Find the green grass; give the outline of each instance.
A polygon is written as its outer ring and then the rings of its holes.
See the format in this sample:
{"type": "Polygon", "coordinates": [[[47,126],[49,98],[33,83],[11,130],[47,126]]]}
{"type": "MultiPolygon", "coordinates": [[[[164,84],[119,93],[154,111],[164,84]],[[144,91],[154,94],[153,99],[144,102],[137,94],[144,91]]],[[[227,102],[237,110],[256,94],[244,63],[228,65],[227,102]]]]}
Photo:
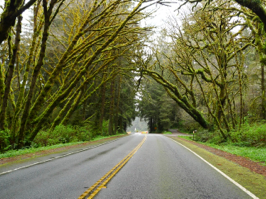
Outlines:
{"type": "Polygon", "coordinates": [[[34,148],[30,148],[17,150],[10,150],[2,154],[0,154],[0,159],[3,158],[12,157],[16,156],[21,155],[32,153],[33,153],[45,150],[53,149],[62,147],[67,146],[69,146],[82,143],[84,142],[74,142],[72,143],[59,144],[50,146],[34,148]]]}
{"type": "MultiPolygon", "coordinates": [[[[264,166],[266,162],[266,148],[264,147],[260,148],[254,147],[250,147],[236,146],[231,143],[227,143],[222,145],[219,145],[211,143],[207,143],[199,142],[200,143],[209,146],[213,148],[219,149],[226,152],[240,156],[245,157],[257,162],[264,162],[264,166]]],[[[188,140],[192,140],[192,138],[191,137],[183,136],[178,136],[180,137],[188,140]]]]}
{"type": "Polygon", "coordinates": [[[107,136],[103,136],[99,135],[92,139],[91,141],[95,141],[100,140],[106,138],[117,136],[122,135],[126,135],[124,134],[115,134],[117,135],[107,136]]]}
{"type": "Polygon", "coordinates": [[[161,134],[171,134],[173,133],[169,131],[165,131],[161,134]]]}
{"type": "MultiPolygon", "coordinates": [[[[82,142],[82,141],[80,142],[75,142],[60,144],[53,145],[49,146],[34,148],[33,147],[24,149],[16,150],[10,150],[2,154],[0,154],[0,159],[2,158],[13,157],[21,155],[29,154],[38,152],[40,151],[54,149],[67,146],[75,145],[87,142],[91,142],[89,141],[82,142]]],[[[126,135],[124,134],[115,134],[117,135],[107,136],[97,136],[93,139],[90,141],[95,141],[100,140],[106,138],[112,137],[120,135],[126,135]]]]}

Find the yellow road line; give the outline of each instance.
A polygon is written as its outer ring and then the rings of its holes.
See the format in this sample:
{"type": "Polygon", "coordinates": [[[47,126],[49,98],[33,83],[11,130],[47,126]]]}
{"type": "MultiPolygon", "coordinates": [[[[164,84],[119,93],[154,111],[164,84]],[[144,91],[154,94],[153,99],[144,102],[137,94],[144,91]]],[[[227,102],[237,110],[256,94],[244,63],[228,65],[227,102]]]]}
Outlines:
{"type": "Polygon", "coordinates": [[[106,185],[114,176],[132,157],[135,154],[145,141],[147,136],[145,134],[145,136],[141,142],[124,158],[114,167],[101,178],[92,186],[83,193],[78,199],[83,199],[87,197],[89,199],[91,199],[97,195],[98,193],[102,188],[106,188],[106,185]]]}

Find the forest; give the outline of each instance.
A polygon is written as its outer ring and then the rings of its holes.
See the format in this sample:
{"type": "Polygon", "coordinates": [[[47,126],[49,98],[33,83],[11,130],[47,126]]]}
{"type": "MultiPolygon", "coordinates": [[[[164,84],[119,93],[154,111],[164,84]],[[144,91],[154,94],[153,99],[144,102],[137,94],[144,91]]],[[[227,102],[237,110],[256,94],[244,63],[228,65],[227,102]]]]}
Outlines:
{"type": "Polygon", "coordinates": [[[177,128],[185,132],[192,132],[197,129],[197,139],[204,142],[209,141],[220,143],[229,141],[249,146],[265,146],[266,138],[266,128],[265,121],[266,117],[265,74],[266,54],[265,31],[265,1],[229,1],[225,0],[205,1],[191,1],[187,0],[180,4],[179,11],[181,7],[189,4],[191,10],[182,15],[181,23],[175,16],[167,20],[167,27],[161,31],[160,39],[152,45],[150,52],[145,55],[145,59],[139,55],[140,73],[145,79],[142,85],[144,87],[142,95],[146,99],[140,102],[140,115],[148,121],[150,131],[159,132],[171,128],[177,128]]]}
{"type": "Polygon", "coordinates": [[[266,19],[266,0],[178,0],[170,2],[161,0],[141,0],[137,1],[123,0],[5,0],[0,9],[0,152],[28,147],[36,147],[78,141],[88,141],[98,135],[112,135],[125,132],[135,118],[139,117],[147,121],[150,132],[160,132],[173,128],[191,132],[197,128],[200,140],[216,139],[221,142],[227,140],[263,146],[266,142],[266,106],[265,81],[266,45],[265,41],[266,19]],[[150,39],[155,27],[144,26],[141,22],[154,13],[148,9],[155,5],[166,6],[176,6],[176,15],[182,15],[182,19],[173,17],[167,21],[166,28],[162,29],[160,35],[156,41],[150,39]],[[183,6],[189,7],[189,12],[181,14],[183,6]],[[23,19],[26,12],[28,13],[28,19],[23,19]]]}

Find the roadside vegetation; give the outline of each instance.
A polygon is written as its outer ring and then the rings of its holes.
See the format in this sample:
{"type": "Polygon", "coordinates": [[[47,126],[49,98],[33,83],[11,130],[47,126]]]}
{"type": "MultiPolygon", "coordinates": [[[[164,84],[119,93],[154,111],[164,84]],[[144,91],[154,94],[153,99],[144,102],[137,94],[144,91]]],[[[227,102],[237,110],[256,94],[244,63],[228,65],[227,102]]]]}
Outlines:
{"type": "Polygon", "coordinates": [[[218,131],[211,132],[211,133],[205,130],[200,130],[195,133],[194,136],[180,136],[183,138],[188,140],[192,140],[211,147],[234,154],[239,156],[246,157],[254,161],[264,163],[262,164],[266,165],[266,145],[265,141],[266,135],[266,124],[262,123],[253,123],[251,126],[249,123],[245,123],[240,131],[231,132],[231,138],[225,141],[220,135],[218,131]]]}
{"type": "Polygon", "coordinates": [[[171,134],[173,133],[169,131],[166,131],[162,132],[162,134],[171,134]]]}
{"type": "Polygon", "coordinates": [[[55,149],[65,147],[76,145],[85,144],[85,143],[88,144],[93,143],[93,141],[105,140],[105,138],[108,138],[108,142],[110,139],[116,139],[116,137],[124,136],[126,134],[117,134],[115,135],[107,136],[103,136],[99,135],[95,137],[88,141],[73,141],[66,143],[53,144],[49,145],[41,146],[42,145],[37,145],[37,143],[35,143],[32,145],[28,147],[17,150],[9,150],[4,153],[1,153],[0,155],[0,159],[3,158],[13,157],[21,155],[37,153],[36,152],[46,151],[51,149],[55,149]]]}
{"type": "Polygon", "coordinates": [[[150,28],[140,26],[140,21],[146,18],[149,14],[144,12],[145,8],[157,2],[147,2],[143,0],[135,2],[125,0],[119,1],[94,0],[90,1],[84,0],[33,0],[29,1],[15,0],[1,2],[0,9],[0,152],[34,146],[42,146],[55,144],[90,140],[99,135],[112,135],[125,132],[126,128],[136,116],[135,103],[136,85],[135,79],[137,75],[131,62],[135,52],[142,48],[141,44],[146,37],[150,28]],[[27,15],[20,14],[27,10],[27,15]],[[28,18],[23,20],[24,16],[28,18]]]}
{"type": "MultiPolygon", "coordinates": [[[[265,1],[242,1],[223,0],[211,1],[196,1],[184,0],[182,6],[189,5],[185,14],[179,9],[183,16],[178,18],[174,16],[170,17],[165,28],[161,30],[161,35],[156,44],[151,44],[150,53],[146,53],[143,61],[143,56],[139,55],[138,59],[142,60],[139,69],[144,78],[141,93],[142,99],[139,103],[140,116],[148,122],[150,132],[162,132],[168,129],[175,128],[182,132],[191,134],[196,131],[194,140],[238,155],[252,158],[253,160],[266,162],[265,156],[266,142],[266,127],[265,123],[266,117],[265,75],[266,45],[265,41],[266,35],[266,20],[261,16],[265,15],[265,1]]],[[[191,139],[189,136],[184,138],[191,139]]]]}
{"type": "Polygon", "coordinates": [[[32,0],[28,2],[20,0],[9,0],[0,7],[0,153],[25,148],[47,146],[58,144],[91,140],[99,135],[106,136],[125,132],[127,127],[138,116],[147,122],[150,133],[160,133],[176,127],[187,134],[197,130],[198,141],[219,144],[230,143],[231,145],[247,147],[265,147],[266,93],[265,67],[266,63],[266,22],[265,1],[257,0],[244,1],[240,0],[224,0],[208,1],[180,0],[182,4],[177,9],[182,15],[170,17],[157,40],[151,40],[153,27],[142,26],[142,21],[151,15],[145,8],[155,4],[163,4],[163,0],[145,1],[107,0],[32,0]],[[22,13],[27,10],[29,14],[28,23],[24,23],[22,13]],[[187,6],[186,12],[182,13],[182,6],[187,6]]]}
{"type": "Polygon", "coordinates": [[[211,132],[211,133],[205,130],[199,131],[198,130],[196,134],[195,132],[195,140],[198,141],[223,145],[224,143],[228,143],[228,142],[233,144],[236,146],[251,147],[251,146],[260,148],[261,147],[266,147],[266,125],[263,121],[262,123],[252,123],[254,124],[245,123],[240,130],[236,131],[230,132],[230,139],[226,140],[226,141],[220,136],[218,132],[211,132]]]}

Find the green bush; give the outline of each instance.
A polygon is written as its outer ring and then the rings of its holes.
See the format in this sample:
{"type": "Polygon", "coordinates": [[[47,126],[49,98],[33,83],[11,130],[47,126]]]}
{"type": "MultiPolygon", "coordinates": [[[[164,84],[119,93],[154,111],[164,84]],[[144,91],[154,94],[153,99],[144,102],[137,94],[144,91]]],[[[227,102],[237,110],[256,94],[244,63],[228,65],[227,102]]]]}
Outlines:
{"type": "Polygon", "coordinates": [[[109,128],[108,130],[109,124],[109,120],[104,120],[102,126],[102,134],[100,135],[105,136],[109,135],[109,128]]]}
{"type": "Polygon", "coordinates": [[[203,131],[198,131],[194,133],[194,140],[202,142],[205,142],[212,138],[214,136],[207,130],[201,130],[203,131]]]}
{"type": "Polygon", "coordinates": [[[9,130],[2,130],[4,131],[0,131],[0,152],[5,151],[6,151],[12,148],[12,147],[9,141],[10,139],[10,137],[9,130]]]}
{"type": "Polygon", "coordinates": [[[171,134],[173,133],[169,131],[166,131],[162,132],[162,134],[171,134]]]}
{"type": "Polygon", "coordinates": [[[72,137],[75,136],[76,132],[75,129],[74,129],[70,126],[68,126],[60,125],[56,126],[54,130],[49,134],[49,138],[52,139],[57,140],[57,143],[54,144],[61,143],[69,143],[72,137]]]}
{"type": "Polygon", "coordinates": [[[50,146],[55,145],[59,143],[58,140],[53,140],[55,139],[48,138],[47,141],[47,145],[50,146]]]}
{"type": "Polygon", "coordinates": [[[249,147],[253,145],[249,142],[245,141],[240,141],[242,142],[238,142],[232,143],[233,146],[244,147],[249,147]]]}
{"type": "Polygon", "coordinates": [[[76,138],[75,136],[72,140],[76,140],[75,139],[78,141],[88,141],[92,139],[92,134],[89,130],[89,127],[83,127],[75,126],[76,132],[77,130],[76,134],[76,138]]]}
{"type": "Polygon", "coordinates": [[[54,128],[54,130],[50,132],[46,131],[40,131],[35,138],[33,144],[32,142],[32,146],[36,147],[43,146],[48,146],[63,143],[75,142],[82,141],[88,141],[92,139],[92,134],[89,130],[89,127],[85,126],[84,127],[80,126],[69,126],[71,125],[66,126],[62,125],[59,125],[54,128]]]}
{"type": "Polygon", "coordinates": [[[251,125],[247,123],[245,123],[239,131],[232,132],[230,133],[231,139],[234,145],[239,146],[262,146],[266,145],[266,124],[256,123],[251,125]]]}
{"type": "Polygon", "coordinates": [[[221,136],[220,132],[218,131],[213,132],[211,133],[209,138],[207,142],[216,144],[220,144],[225,142],[224,138],[222,137],[221,136]]]}
{"type": "Polygon", "coordinates": [[[103,123],[102,132],[95,133],[97,132],[93,131],[92,132],[93,127],[89,124],[87,124],[83,126],[75,125],[76,126],[66,125],[68,126],[60,125],[56,126],[53,131],[44,131],[44,130],[39,132],[32,143],[31,147],[35,147],[33,148],[44,146],[49,146],[58,144],[71,143],[69,142],[89,141],[99,135],[103,136],[107,136],[109,135],[108,130],[109,121],[105,120],[103,123]]]}
{"type": "Polygon", "coordinates": [[[48,143],[49,133],[45,131],[40,131],[35,138],[33,143],[31,145],[36,148],[37,147],[41,146],[45,146],[49,145],[48,143]]]}
{"type": "Polygon", "coordinates": [[[191,134],[196,128],[199,132],[200,131],[204,129],[196,122],[192,122],[188,123],[183,121],[180,121],[176,129],[177,129],[181,132],[183,133],[187,133],[191,134]]]}
{"type": "MultiPolygon", "coordinates": [[[[247,123],[245,123],[239,131],[233,131],[229,133],[230,137],[226,142],[231,144],[235,146],[246,147],[254,146],[258,147],[262,147],[266,146],[266,124],[256,123],[251,125],[247,123]]],[[[202,130],[204,131],[198,131],[195,135],[195,139],[196,141],[207,142],[217,144],[226,144],[224,139],[221,137],[219,132],[217,131],[213,132],[209,132],[206,130],[202,130]]]]}

